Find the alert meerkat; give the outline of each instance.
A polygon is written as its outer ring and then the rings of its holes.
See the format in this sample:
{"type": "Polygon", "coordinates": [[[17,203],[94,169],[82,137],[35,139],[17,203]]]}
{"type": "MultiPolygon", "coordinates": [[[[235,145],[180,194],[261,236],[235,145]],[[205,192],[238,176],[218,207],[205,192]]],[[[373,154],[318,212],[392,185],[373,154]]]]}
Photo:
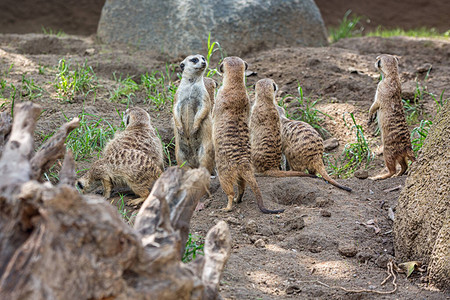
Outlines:
{"type": "Polygon", "coordinates": [[[369,123],[372,119],[374,114],[377,113],[378,124],[380,128],[383,147],[383,155],[388,172],[384,174],[380,174],[374,177],[368,179],[377,180],[385,179],[394,176],[400,176],[404,174],[408,167],[408,160],[414,162],[415,160],[410,138],[410,133],[408,129],[404,113],[403,105],[401,99],[401,85],[398,73],[398,60],[395,56],[389,55],[381,55],[376,58],[375,67],[380,71],[382,78],[377,87],[374,101],[369,110],[369,123]],[[396,174],[397,171],[396,166],[398,162],[401,167],[400,173],[396,174]]]}
{"type": "Polygon", "coordinates": [[[305,122],[292,120],[286,118],[284,108],[277,106],[277,109],[281,119],[282,128],[281,132],[282,140],[282,146],[283,152],[289,165],[292,170],[301,171],[307,170],[311,174],[320,174],[326,181],[339,188],[351,192],[351,189],[338,183],[327,174],[323,161],[323,150],[324,152],[323,140],[317,131],[312,126],[305,122]]]}
{"type": "Polygon", "coordinates": [[[116,185],[128,185],[132,190],[140,198],[127,202],[131,205],[137,205],[143,202],[149,194],[151,188],[164,169],[163,154],[162,144],[156,133],[151,123],[150,118],[147,112],[140,108],[135,107],[127,110],[124,115],[125,130],[117,133],[113,139],[109,141],[103,150],[101,159],[94,162],[91,167],[77,182],[77,186],[83,193],[90,192],[96,183],[100,182],[103,186],[105,198],[110,198],[112,187],[116,185]]]}
{"type": "Polygon", "coordinates": [[[175,152],[178,165],[184,165],[190,168],[196,168],[203,166],[212,174],[214,167],[214,154],[212,138],[212,128],[211,109],[212,105],[210,97],[210,91],[214,95],[214,90],[211,91],[207,90],[203,76],[207,64],[205,58],[199,54],[186,57],[180,65],[182,72],[182,78],[176,93],[173,106],[173,112],[175,143],[175,152]]]}
{"type": "Polygon", "coordinates": [[[223,74],[223,85],[218,91],[213,113],[213,138],[215,151],[216,165],[221,186],[227,196],[228,203],[224,211],[230,211],[232,208],[233,201],[241,202],[245,189],[246,183],[250,186],[255,195],[257,204],[260,210],[264,213],[279,213],[285,210],[270,210],[264,207],[262,195],[255,178],[251,160],[249,127],[248,124],[250,109],[249,102],[244,80],[244,73],[247,68],[247,63],[237,57],[227,57],[223,61],[218,70],[223,74]],[[238,187],[238,194],[235,199],[234,187],[235,183],[238,187]]]}
{"type": "Polygon", "coordinates": [[[298,171],[283,171],[279,170],[282,157],[281,126],[281,121],[276,106],[275,95],[278,89],[276,83],[271,79],[262,79],[257,82],[255,88],[256,96],[251,111],[250,124],[249,122],[250,132],[251,160],[253,165],[258,176],[263,175],[277,177],[291,177],[295,176],[312,177],[317,177],[313,175],[298,171]]]}

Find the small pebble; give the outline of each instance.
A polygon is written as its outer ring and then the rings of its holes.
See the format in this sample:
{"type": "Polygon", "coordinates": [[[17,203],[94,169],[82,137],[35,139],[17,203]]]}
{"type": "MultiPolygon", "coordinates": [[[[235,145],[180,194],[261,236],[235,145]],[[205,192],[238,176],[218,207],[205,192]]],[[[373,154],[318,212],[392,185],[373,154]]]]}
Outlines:
{"type": "Polygon", "coordinates": [[[255,241],[254,246],[255,244],[255,247],[259,248],[263,248],[265,247],[265,243],[263,239],[257,239],[259,240],[255,241]]]}

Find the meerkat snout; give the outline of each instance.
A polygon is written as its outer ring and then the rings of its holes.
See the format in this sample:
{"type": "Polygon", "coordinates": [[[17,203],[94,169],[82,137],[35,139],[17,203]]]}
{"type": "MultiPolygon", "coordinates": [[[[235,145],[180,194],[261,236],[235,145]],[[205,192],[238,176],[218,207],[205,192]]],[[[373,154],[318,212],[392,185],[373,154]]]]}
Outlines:
{"type": "Polygon", "coordinates": [[[84,188],[84,185],[79,181],[77,181],[76,186],[81,190],[85,189],[84,188]]]}

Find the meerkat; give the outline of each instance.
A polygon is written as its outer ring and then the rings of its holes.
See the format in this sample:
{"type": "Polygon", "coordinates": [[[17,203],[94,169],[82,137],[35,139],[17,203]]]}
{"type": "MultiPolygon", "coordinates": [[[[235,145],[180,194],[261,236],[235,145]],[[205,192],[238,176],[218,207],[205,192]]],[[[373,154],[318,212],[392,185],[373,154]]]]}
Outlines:
{"type": "MultiPolygon", "coordinates": [[[[214,154],[212,138],[211,100],[210,93],[214,94],[214,90],[211,91],[206,88],[203,76],[207,64],[205,58],[199,54],[186,57],[180,65],[182,72],[182,79],[175,95],[173,107],[174,134],[175,136],[175,152],[178,165],[183,165],[189,168],[205,167],[212,174],[214,167],[214,154]]],[[[210,85],[208,80],[208,88],[210,85]]]]}
{"type": "Polygon", "coordinates": [[[286,118],[284,108],[277,106],[278,113],[281,119],[282,128],[281,132],[282,140],[282,149],[291,170],[302,171],[308,170],[309,174],[319,174],[324,179],[333,185],[343,190],[351,192],[351,188],[341,185],[329,176],[326,171],[323,161],[323,150],[324,152],[323,140],[320,135],[312,126],[305,122],[292,120],[286,118]]]}
{"type": "Polygon", "coordinates": [[[217,87],[218,89],[218,83],[214,80],[212,78],[204,77],[204,83],[209,95],[211,104],[211,113],[212,113],[215,101],[215,91],[217,87]]]}
{"type": "Polygon", "coordinates": [[[77,182],[77,186],[83,193],[90,192],[95,183],[100,182],[103,186],[105,198],[110,198],[112,187],[116,185],[128,185],[139,198],[134,200],[130,200],[127,204],[132,205],[137,205],[145,201],[154,183],[163,171],[164,167],[162,144],[156,133],[151,123],[150,118],[147,112],[140,108],[135,107],[127,110],[124,115],[124,122],[126,127],[124,131],[116,133],[115,137],[106,145],[102,152],[102,157],[93,163],[91,167],[77,182]]]}
{"type": "Polygon", "coordinates": [[[375,66],[381,74],[382,78],[377,87],[374,101],[369,110],[369,124],[373,118],[373,114],[377,113],[378,124],[380,128],[383,147],[383,155],[388,172],[384,174],[380,174],[374,177],[368,179],[377,180],[385,179],[394,176],[400,176],[404,174],[408,167],[408,160],[414,163],[415,159],[410,138],[410,133],[408,129],[404,113],[403,105],[401,99],[401,85],[398,73],[398,60],[395,56],[387,55],[381,55],[376,58],[375,66]],[[396,166],[397,162],[401,167],[400,173],[396,174],[397,171],[396,166]]]}
{"type": "Polygon", "coordinates": [[[251,158],[257,176],[288,177],[292,176],[317,177],[314,175],[308,174],[298,171],[283,171],[279,170],[282,157],[281,128],[281,121],[276,106],[275,95],[278,89],[276,83],[271,79],[262,79],[257,82],[255,86],[256,98],[251,110],[250,124],[249,122],[250,132],[251,158]]]}
{"type": "Polygon", "coordinates": [[[233,201],[241,202],[245,189],[246,183],[250,186],[255,195],[257,204],[260,210],[264,213],[279,213],[284,211],[283,209],[279,210],[269,210],[264,207],[262,195],[255,178],[251,161],[250,144],[250,139],[248,123],[250,110],[248,97],[244,80],[244,73],[248,66],[246,62],[237,57],[226,57],[219,67],[219,71],[223,74],[223,84],[217,94],[213,115],[213,136],[216,164],[220,184],[227,196],[228,203],[224,211],[231,211],[232,207],[233,201]],[[233,188],[236,183],[238,187],[238,196],[234,199],[235,193],[233,188]]]}

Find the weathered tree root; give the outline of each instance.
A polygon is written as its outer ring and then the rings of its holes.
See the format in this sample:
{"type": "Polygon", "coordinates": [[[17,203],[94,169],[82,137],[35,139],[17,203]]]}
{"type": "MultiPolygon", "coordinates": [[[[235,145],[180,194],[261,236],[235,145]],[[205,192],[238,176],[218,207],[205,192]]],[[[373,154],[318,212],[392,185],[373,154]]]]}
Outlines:
{"type": "Polygon", "coordinates": [[[156,183],[153,191],[138,214],[134,230],[124,223],[114,207],[99,197],[93,196],[82,197],[73,186],[75,169],[73,159],[70,154],[66,156],[60,175],[61,181],[57,187],[35,181],[53,161],[64,156],[65,149],[62,145],[67,135],[76,126],[76,120],[67,123],[42,150],[33,156],[33,133],[40,108],[33,104],[27,103],[17,106],[11,133],[0,161],[0,299],[216,299],[219,281],[225,264],[230,254],[230,234],[226,223],[220,222],[209,231],[205,243],[205,257],[190,265],[181,263],[180,255],[193,210],[209,182],[209,174],[201,169],[186,171],[175,168],[169,169],[156,183]]]}

